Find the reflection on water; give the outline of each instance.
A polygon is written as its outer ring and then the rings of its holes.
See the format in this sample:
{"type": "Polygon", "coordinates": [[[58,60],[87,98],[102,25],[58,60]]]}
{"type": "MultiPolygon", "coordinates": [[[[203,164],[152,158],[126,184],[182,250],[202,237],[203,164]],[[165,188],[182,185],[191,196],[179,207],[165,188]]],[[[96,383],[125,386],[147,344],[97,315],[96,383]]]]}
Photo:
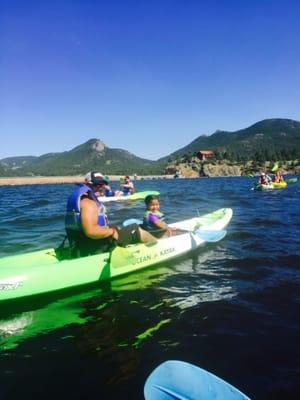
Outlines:
{"type": "Polygon", "coordinates": [[[7,350],[15,347],[21,342],[29,338],[34,337],[39,334],[48,332],[62,327],[69,324],[82,324],[88,321],[88,317],[83,317],[84,308],[82,302],[96,294],[96,290],[85,294],[74,296],[54,302],[43,308],[37,310],[24,312],[7,319],[0,320],[0,340],[1,350],[7,350]]]}

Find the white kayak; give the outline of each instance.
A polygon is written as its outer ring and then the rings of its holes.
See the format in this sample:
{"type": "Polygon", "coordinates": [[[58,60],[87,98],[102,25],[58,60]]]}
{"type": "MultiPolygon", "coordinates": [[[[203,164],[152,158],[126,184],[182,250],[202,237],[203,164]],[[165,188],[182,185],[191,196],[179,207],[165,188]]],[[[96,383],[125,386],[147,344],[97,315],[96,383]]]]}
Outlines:
{"type": "Polygon", "coordinates": [[[157,197],[160,193],[157,191],[140,191],[142,192],[137,192],[131,195],[127,195],[109,196],[99,196],[98,199],[100,201],[103,203],[109,202],[124,201],[128,201],[141,200],[145,199],[148,195],[157,195],[157,197]]]}

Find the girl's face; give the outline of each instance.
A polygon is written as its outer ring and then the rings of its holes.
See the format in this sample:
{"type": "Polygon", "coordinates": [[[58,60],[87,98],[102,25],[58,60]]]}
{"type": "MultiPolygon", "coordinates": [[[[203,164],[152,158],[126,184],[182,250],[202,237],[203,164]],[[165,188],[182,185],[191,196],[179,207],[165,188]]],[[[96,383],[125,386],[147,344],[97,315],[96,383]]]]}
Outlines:
{"type": "Polygon", "coordinates": [[[160,207],[160,203],[159,200],[155,199],[152,199],[148,206],[148,210],[152,212],[158,211],[160,207]]]}

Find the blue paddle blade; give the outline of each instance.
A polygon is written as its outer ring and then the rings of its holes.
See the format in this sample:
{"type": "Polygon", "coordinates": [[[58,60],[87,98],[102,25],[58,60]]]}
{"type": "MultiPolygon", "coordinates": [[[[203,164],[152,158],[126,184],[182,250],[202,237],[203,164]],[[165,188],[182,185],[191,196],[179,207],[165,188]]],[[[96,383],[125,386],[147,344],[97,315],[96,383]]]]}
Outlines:
{"type": "Polygon", "coordinates": [[[150,375],[146,381],[144,388],[144,395],[146,400],[235,400],[251,400],[247,396],[225,381],[205,370],[188,363],[180,361],[171,360],[163,363],[156,368],[150,375]]]}
{"type": "Polygon", "coordinates": [[[193,233],[206,242],[217,242],[224,238],[227,232],[226,230],[219,230],[215,231],[211,230],[204,230],[200,228],[201,229],[198,229],[194,232],[193,233]]]}
{"type": "Polygon", "coordinates": [[[132,219],[128,219],[124,221],[122,225],[125,227],[132,224],[136,224],[140,225],[144,222],[143,221],[139,219],[131,218],[132,219]]]}

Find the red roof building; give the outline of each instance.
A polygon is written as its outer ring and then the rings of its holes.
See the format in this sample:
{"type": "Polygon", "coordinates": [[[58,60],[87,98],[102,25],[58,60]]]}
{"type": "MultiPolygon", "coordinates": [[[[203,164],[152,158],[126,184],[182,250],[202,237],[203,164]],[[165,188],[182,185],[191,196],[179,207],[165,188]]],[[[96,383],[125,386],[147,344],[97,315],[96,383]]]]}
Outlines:
{"type": "Polygon", "coordinates": [[[206,160],[207,158],[214,157],[215,155],[213,151],[206,150],[202,150],[200,151],[196,153],[198,154],[196,154],[198,158],[202,161],[206,160]]]}

